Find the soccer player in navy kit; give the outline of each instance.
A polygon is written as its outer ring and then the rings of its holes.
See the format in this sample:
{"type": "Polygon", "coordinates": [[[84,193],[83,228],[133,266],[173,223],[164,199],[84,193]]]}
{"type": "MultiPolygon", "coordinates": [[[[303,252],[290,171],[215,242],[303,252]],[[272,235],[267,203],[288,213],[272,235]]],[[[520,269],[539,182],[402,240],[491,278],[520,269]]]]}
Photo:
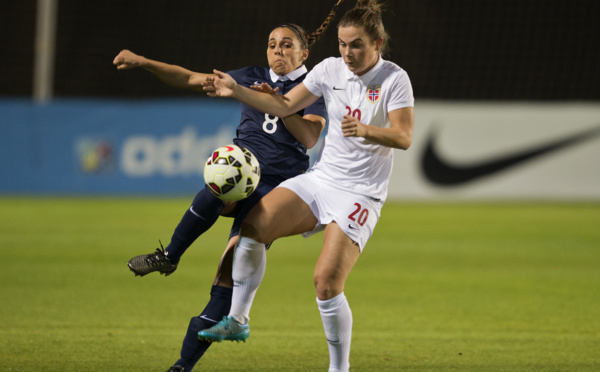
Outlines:
{"type": "MultiPolygon", "coordinates": [[[[250,150],[258,159],[261,169],[261,180],[256,190],[246,199],[233,203],[222,202],[205,188],[198,193],[176,228],[168,246],[153,253],[134,257],[127,264],[136,275],[142,276],[155,271],[168,276],[175,271],[180,258],[185,251],[199,236],[210,228],[221,215],[234,218],[229,240],[218,269],[212,289],[209,303],[200,315],[191,319],[181,350],[181,357],[167,372],[190,371],[208,348],[211,343],[198,340],[198,331],[213,325],[229,312],[233,282],[231,276],[233,249],[239,234],[241,223],[251,208],[266,194],[284,180],[305,172],[310,164],[305,150],[315,145],[325,125],[325,107],[323,99],[310,106],[282,119],[256,110],[246,105],[242,105],[242,112],[234,143],[250,150]]],[[[319,29],[308,35],[299,25],[285,24],[275,28],[269,36],[267,52],[269,67],[248,67],[228,72],[238,84],[248,87],[267,82],[271,91],[284,94],[300,83],[308,73],[303,63],[308,57],[308,49],[325,30],[334,16],[339,0],[319,29]]],[[[202,91],[202,84],[211,74],[196,73],[180,67],[148,59],[123,49],[112,62],[120,69],[144,68],[170,86],[202,91]]]]}

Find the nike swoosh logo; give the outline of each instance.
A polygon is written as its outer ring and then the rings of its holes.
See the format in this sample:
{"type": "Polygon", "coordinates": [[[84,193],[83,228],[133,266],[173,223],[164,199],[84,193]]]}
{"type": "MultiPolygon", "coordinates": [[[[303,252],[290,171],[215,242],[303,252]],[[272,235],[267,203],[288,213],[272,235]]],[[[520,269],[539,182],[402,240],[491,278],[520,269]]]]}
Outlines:
{"type": "Polygon", "coordinates": [[[425,177],[431,182],[437,185],[444,186],[454,186],[466,183],[495,174],[535,158],[579,144],[595,138],[600,135],[600,127],[596,127],[571,136],[566,138],[562,138],[535,148],[532,148],[478,164],[465,166],[452,164],[444,159],[439,153],[435,145],[437,136],[437,131],[431,131],[428,137],[422,154],[421,165],[422,171],[425,177]]]}
{"type": "Polygon", "coordinates": [[[218,323],[219,322],[210,318],[205,315],[201,315],[200,318],[207,320],[214,323],[218,323]]]}
{"type": "Polygon", "coordinates": [[[347,88],[339,88],[334,86],[333,89],[334,90],[344,90],[347,88]]]}
{"type": "Polygon", "coordinates": [[[201,218],[201,217],[193,208],[193,206],[189,206],[191,207],[189,208],[190,212],[196,216],[201,218]]]}

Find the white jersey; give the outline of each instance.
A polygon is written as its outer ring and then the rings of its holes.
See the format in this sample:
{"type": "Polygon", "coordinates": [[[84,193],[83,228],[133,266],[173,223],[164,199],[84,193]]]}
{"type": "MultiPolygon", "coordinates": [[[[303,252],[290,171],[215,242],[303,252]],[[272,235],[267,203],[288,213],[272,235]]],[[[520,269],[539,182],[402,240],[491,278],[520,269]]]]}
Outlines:
{"type": "Polygon", "coordinates": [[[341,121],[344,115],[352,115],[364,124],[386,128],[390,126],[388,113],[397,109],[414,106],[412,87],[407,73],[397,65],[381,58],[372,69],[362,76],[357,76],[349,70],[341,57],[335,58],[326,59],[314,67],[308,74],[303,83],[312,94],[325,97],[329,122],[327,132],[317,160],[309,172],[319,172],[323,181],[337,187],[370,197],[385,200],[393,164],[393,148],[378,144],[359,137],[344,137],[341,128],[341,121]]]}

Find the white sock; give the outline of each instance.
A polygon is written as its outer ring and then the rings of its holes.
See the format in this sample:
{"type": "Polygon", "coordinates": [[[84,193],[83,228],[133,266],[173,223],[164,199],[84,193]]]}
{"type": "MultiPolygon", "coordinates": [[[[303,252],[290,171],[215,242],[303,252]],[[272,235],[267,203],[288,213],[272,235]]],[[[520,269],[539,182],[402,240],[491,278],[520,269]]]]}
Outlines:
{"type": "Polygon", "coordinates": [[[317,302],[321,316],[329,348],[330,361],[329,372],[347,372],[350,366],[349,361],[352,327],[353,320],[350,308],[343,291],[341,294],[328,300],[321,301],[317,298],[317,302]]]}
{"type": "Polygon", "coordinates": [[[249,320],[249,314],[251,306],[257,290],[263,278],[266,267],[266,257],[265,244],[258,242],[246,237],[241,237],[236,248],[234,258],[232,275],[234,284],[231,307],[229,315],[242,324],[246,324],[249,320]]]}

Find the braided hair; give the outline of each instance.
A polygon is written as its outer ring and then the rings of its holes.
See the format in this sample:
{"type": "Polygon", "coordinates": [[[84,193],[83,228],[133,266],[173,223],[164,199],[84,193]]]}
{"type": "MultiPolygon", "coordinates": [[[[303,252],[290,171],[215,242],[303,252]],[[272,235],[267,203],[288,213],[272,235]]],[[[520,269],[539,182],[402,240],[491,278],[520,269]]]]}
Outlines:
{"type": "Polygon", "coordinates": [[[300,26],[296,24],[290,23],[283,24],[276,27],[277,28],[287,28],[291,30],[296,34],[297,34],[302,44],[302,49],[308,49],[314,45],[315,43],[325,31],[335,16],[338,6],[345,0],[338,0],[331,10],[328,15],[320,26],[313,32],[309,34],[300,26]]]}

